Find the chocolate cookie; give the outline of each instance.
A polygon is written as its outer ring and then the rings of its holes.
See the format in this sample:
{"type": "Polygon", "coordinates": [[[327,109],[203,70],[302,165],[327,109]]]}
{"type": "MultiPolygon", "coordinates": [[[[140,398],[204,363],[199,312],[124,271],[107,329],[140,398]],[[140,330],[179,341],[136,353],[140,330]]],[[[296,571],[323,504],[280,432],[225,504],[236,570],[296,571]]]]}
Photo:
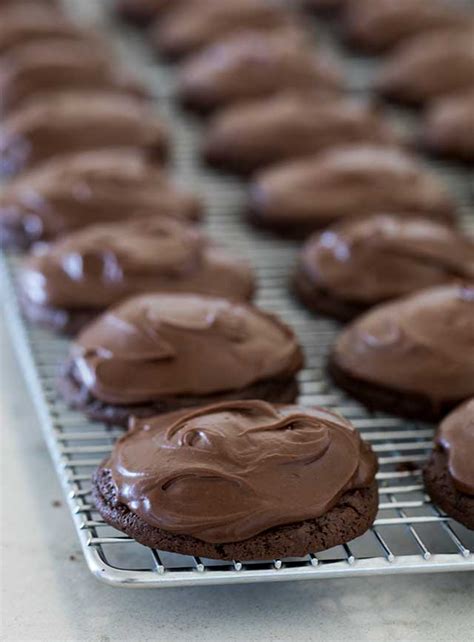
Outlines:
{"type": "Polygon", "coordinates": [[[131,431],[117,442],[111,455],[94,474],[93,498],[104,520],[146,546],[174,552],[217,559],[243,560],[299,557],[344,543],[364,533],[374,521],[377,512],[376,457],[349,422],[339,415],[320,408],[274,405],[259,401],[223,403],[135,422],[131,431]]]}
{"type": "Polygon", "coordinates": [[[199,198],[177,187],[159,166],[150,164],[143,154],[129,150],[99,150],[66,155],[55,158],[8,183],[0,195],[0,247],[25,248],[38,241],[49,241],[93,223],[114,222],[146,217],[167,216],[186,221],[198,221],[202,216],[202,204],[199,198]]]}
{"type": "Polygon", "coordinates": [[[2,8],[0,24],[0,57],[16,47],[37,39],[61,37],[72,41],[79,40],[88,40],[90,33],[77,27],[58,11],[56,7],[43,2],[30,2],[25,10],[26,3],[15,1],[2,8]]]}
{"type": "Polygon", "coordinates": [[[342,84],[341,75],[336,64],[320,53],[314,54],[313,48],[309,46],[304,32],[290,24],[286,29],[281,28],[269,34],[263,34],[256,31],[247,31],[233,34],[209,47],[189,60],[178,73],[177,92],[179,99],[184,106],[200,113],[205,113],[246,100],[264,98],[286,90],[318,90],[322,92],[332,94],[341,89],[342,84]]]}
{"type": "Polygon", "coordinates": [[[152,160],[163,162],[168,152],[168,135],[164,124],[144,102],[124,95],[119,97],[111,92],[84,92],[58,93],[33,102],[11,114],[0,123],[0,175],[15,175],[53,157],[69,153],[109,148],[121,149],[126,148],[140,150],[152,160]]]}
{"type": "Polygon", "coordinates": [[[423,34],[407,41],[398,48],[394,52],[383,64],[376,80],[376,88],[385,96],[400,102],[416,105],[422,104],[439,97],[466,90],[474,86],[474,28],[463,30],[448,30],[423,34]]]}
{"type": "Polygon", "coordinates": [[[429,289],[408,297],[378,306],[355,320],[338,336],[329,361],[329,372],[335,383],[371,409],[380,409],[398,415],[429,421],[437,421],[458,404],[474,395],[474,284],[463,286],[447,286],[429,289]]]}
{"type": "Polygon", "coordinates": [[[311,92],[281,94],[274,97],[228,108],[220,112],[211,120],[204,138],[203,156],[207,162],[217,168],[240,174],[249,174],[263,167],[284,161],[316,154],[335,146],[359,143],[394,145],[400,143],[400,138],[389,122],[382,118],[379,113],[366,104],[346,99],[338,99],[311,92]]]}
{"type": "Polygon", "coordinates": [[[297,393],[296,375],[303,363],[301,350],[292,331],[275,317],[251,306],[224,299],[184,294],[150,294],[132,298],[111,309],[83,330],[73,345],[59,388],[67,402],[85,412],[90,418],[125,426],[130,415],[146,416],[215,401],[258,397],[272,401],[293,402],[297,393]]]}
{"type": "Polygon", "coordinates": [[[293,282],[294,290],[308,308],[346,322],[374,305],[430,287],[466,280],[474,280],[474,241],[457,232],[452,228],[424,219],[398,217],[394,215],[382,214],[356,220],[347,220],[311,237],[302,249],[293,282]]]}
{"type": "Polygon", "coordinates": [[[178,6],[169,12],[151,28],[150,35],[152,43],[162,54],[171,58],[180,58],[196,52],[206,46],[235,31],[249,29],[257,29],[261,31],[267,31],[286,26],[294,21],[293,15],[280,4],[267,2],[263,0],[234,0],[230,2],[197,2],[178,6]]]}
{"type": "Polygon", "coordinates": [[[474,87],[469,91],[458,95],[445,97],[432,102],[428,107],[424,120],[422,139],[423,146],[431,152],[440,156],[467,163],[474,163],[474,87]]]}
{"type": "Polygon", "coordinates": [[[401,151],[391,148],[367,145],[354,145],[325,151],[314,157],[290,162],[271,168],[256,175],[249,188],[248,209],[249,220],[256,225],[287,235],[302,237],[336,222],[382,212],[388,212],[401,218],[426,217],[442,223],[451,224],[455,222],[456,205],[439,177],[427,170],[411,156],[401,151]]]}
{"type": "Polygon", "coordinates": [[[354,46],[373,53],[385,51],[392,48],[406,38],[431,30],[461,27],[469,20],[469,13],[458,6],[438,0],[347,0],[344,15],[344,30],[348,39],[354,46]]]}
{"type": "Polygon", "coordinates": [[[106,48],[102,46],[91,46],[91,42],[52,38],[35,40],[14,49],[10,54],[3,56],[0,62],[0,111],[7,112],[16,109],[29,101],[57,91],[74,90],[102,90],[145,97],[146,93],[143,86],[122,70],[116,68],[106,48]]]}
{"type": "Polygon", "coordinates": [[[106,308],[132,295],[148,292],[185,292],[227,297],[238,300],[250,300],[255,287],[254,274],[247,263],[230,255],[227,250],[213,243],[195,228],[168,217],[148,217],[141,220],[89,226],[45,247],[38,248],[23,264],[19,281],[24,313],[31,320],[61,332],[78,331],[81,322],[88,321],[106,308]]]}
{"type": "Polygon", "coordinates": [[[424,469],[424,480],[427,490],[433,501],[449,515],[457,520],[468,528],[474,530],[474,469],[472,464],[474,456],[474,397],[452,412],[441,424],[436,435],[434,449],[430,459],[424,469]]]}

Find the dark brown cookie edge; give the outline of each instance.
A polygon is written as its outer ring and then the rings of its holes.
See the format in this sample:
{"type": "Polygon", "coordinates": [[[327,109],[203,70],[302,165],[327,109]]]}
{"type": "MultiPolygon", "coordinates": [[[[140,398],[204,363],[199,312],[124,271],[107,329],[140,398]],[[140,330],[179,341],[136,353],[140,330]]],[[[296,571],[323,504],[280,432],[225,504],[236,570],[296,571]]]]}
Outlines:
{"type": "Polygon", "coordinates": [[[327,316],[342,322],[348,322],[366,310],[371,306],[344,300],[331,295],[328,290],[313,282],[304,269],[298,267],[293,276],[290,286],[292,291],[302,304],[311,311],[319,315],[327,316]]]}
{"type": "Polygon", "coordinates": [[[327,372],[335,384],[364,405],[371,411],[380,410],[398,416],[430,422],[437,422],[447,414],[465,399],[447,400],[437,403],[422,394],[388,388],[353,376],[340,367],[333,352],[329,358],[327,365],[327,372]]]}
{"type": "Polygon", "coordinates": [[[447,455],[442,449],[435,448],[432,453],[430,458],[423,470],[423,477],[426,489],[434,503],[438,506],[448,515],[452,517],[469,529],[474,530],[474,496],[470,496],[462,492],[457,489],[449,472],[447,455]]]}
{"type": "Polygon", "coordinates": [[[174,411],[179,409],[216,403],[227,400],[248,399],[261,399],[276,403],[291,403],[295,401],[299,392],[297,380],[293,375],[285,378],[262,381],[238,390],[198,397],[184,396],[176,396],[164,397],[151,403],[120,405],[109,404],[94,398],[88,389],[80,383],[75,375],[73,364],[67,363],[57,384],[58,391],[63,398],[71,407],[84,412],[89,419],[112,425],[127,427],[130,416],[142,418],[174,411]]]}
{"type": "Polygon", "coordinates": [[[243,541],[223,544],[213,544],[202,541],[192,536],[174,534],[149,525],[117,500],[115,488],[109,470],[100,466],[93,477],[93,499],[100,514],[107,523],[130,536],[143,545],[153,548],[193,556],[227,560],[266,560],[289,557],[302,557],[312,552],[322,551],[347,542],[361,535],[369,529],[375,519],[378,508],[378,490],[375,480],[369,488],[347,492],[340,499],[337,505],[321,517],[293,524],[276,527],[243,541]]]}

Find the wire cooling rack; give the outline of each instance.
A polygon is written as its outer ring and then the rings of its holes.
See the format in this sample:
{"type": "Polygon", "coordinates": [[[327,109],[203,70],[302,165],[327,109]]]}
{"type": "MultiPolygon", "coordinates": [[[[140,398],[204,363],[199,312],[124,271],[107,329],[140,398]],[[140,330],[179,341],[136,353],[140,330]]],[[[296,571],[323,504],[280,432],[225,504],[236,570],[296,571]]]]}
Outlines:
{"type": "MultiPolygon", "coordinates": [[[[41,426],[71,511],[87,564],[94,575],[111,585],[130,587],[156,587],[310,579],[385,574],[474,570],[474,534],[443,514],[430,500],[423,490],[420,469],[431,448],[433,427],[380,414],[371,414],[331,385],[324,373],[325,358],[339,327],[333,322],[312,316],[292,299],[288,292],[287,283],[295,262],[297,246],[247,229],[238,216],[243,207],[244,191],[237,180],[216,175],[199,166],[196,156],[200,134],[199,123],[177,111],[172,103],[172,74],[168,68],[155,62],[137,34],[109,22],[97,3],[74,3],[73,8],[100,10],[93,18],[100,21],[118,48],[126,53],[126,59],[150,84],[159,99],[160,111],[167,117],[174,132],[176,156],[176,174],[187,186],[201,192],[207,201],[209,214],[207,226],[209,233],[252,261],[259,278],[258,304],[276,313],[293,327],[305,349],[307,366],[300,374],[300,404],[332,407],[349,418],[378,454],[380,468],[378,476],[380,499],[377,521],[367,533],[346,545],[306,557],[258,562],[225,562],[173,554],[146,548],[105,524],[90,501],[90,476],[123,431],[87,421],[80,413],[69,410],[55,392],[55,383],[59,364],[67,353],[69,342],[30,325],[22,320],[19,310],[15,282],[20,257],[6,253],[0,260],[1,294],[12,338],[39,415],[41,426]]],[[[438,164],[459,200],[465,225],[472,225],[473,182],[469,171],[438,164]]],[[[353,89],[363,91],[371,72],[371,62],[338,52],[346,62],[353,89]]]]}

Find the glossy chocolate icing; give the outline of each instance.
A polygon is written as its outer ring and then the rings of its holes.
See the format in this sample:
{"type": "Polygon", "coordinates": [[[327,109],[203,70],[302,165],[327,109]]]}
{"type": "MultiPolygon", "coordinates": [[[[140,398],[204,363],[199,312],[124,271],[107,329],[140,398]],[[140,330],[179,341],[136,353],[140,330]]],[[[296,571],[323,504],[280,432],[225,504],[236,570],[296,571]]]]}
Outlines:
{"type": "Polygon", "coordinates": [[[462,91],[474,87],[474,27],[470,29],[447,30],[422,34],[399,46],[381,67],[376,82],[377,87],[382,93],[401,101],[411,103],[423,103],[438,97],[462,91]]]}
{"type": "Polygon", "coordinates": [[[295,158],[312,155],[334,146],[353,143],[396,144],[400,142],[399,137],[390,124],[375,111],[365,104],[345,99],[336,99],[311,92],[281,94],[274,97],[228,108],[212,119],[205,137],[204,154],[211,162],[237,171],[250,172],[264,166],[295,158]]]}
{"type": "Polygon", "coordinates": [[[19,2],[15,0],[2,9],[0,20],[0,56],[27,42],[39,39],[59,37],[74,40],[87,40],[89,36],[87,30],[82,30],[72,23],[57,10],[55,6],[41,2],[19,2]]]}
{"type": "Polygon", "coordinates": [[[294,20],[292,14],[276,2],[268,2],[264,0],[238,0],[231,2],[196,2],[180,6],[168,12],[151,30],[151,39],[159,50],[166,55],[174,57],[180,57],[191,54],[223,37],[230,33],[244,29],[257,29],[265,31],[286,26],[294,20]]]}
{"type": "Polygon", "coordinates": [[[203,212],[199,198],[176,187],[161,168],[149,164],[142,154],[128,150],[103,150],[66,155],[48,162],[9,183],[0,195],[0,229],[20,232],[31,242],[42,240],[47,241],[94,223],[103,222],[114,222],[146,216],[159,216],[164,215],[187,220],[198,220],[203,212]]]}
{"type": "Polygon", "coordinates": [[[436,153],[458,159],[467,162],[474,162],[474,84],[471,91],[453,96],[444,97],[430,103],[425,118],[423,132],[423,142],[426,147],[436,153]]]}
{"type": "Polygon", "coordinates": [[[226,106],[239,101],[267,97],[283,90],[302,90],[319,89],[332,93],[340,89],[342,84],[341,75],[335,63],[322,54],[314,54],[312,47],[307,46],[305,33],[292,26],[265,35],[256,31],[246,31],[233,34],[209,47],[191,58],[183,67],[178,77],[178,93],[183,103],[203,111],[207,111],[226,106]]]}
{"type": "Polygon", "coordinates": [[[444,419],[440,425],[435,438],[435,444],[447,453],[449,472],[457,489],[462,492],[474,496],[474,397],[456,409],[444,419]]]}
{"type": "Polygon", "coordinates": [[[345,30],[350,40],[358,46],[371,51],[381,51],[391,48],[399,43],[404,39],[434,29],[463,26],[469,18],[469,14],[458,6],[439,0],[347,0],[344,16],[345,30]]]}
{"type": "Polygon", "coordinates": [[[292,405],[272,405],[263,401],[239,401],[221,403],[135,422],[132,431],[119,440],[104,467],[110,468],[119,501],[151,525],[173,533],[191,535],[201,540],[214,543],[241,541],[277,526],[319,517],[334,507],[345,492],[371,486],[377,467],[375,455],[348,421],[336,413],[317,407],[306,408],[292,405]]]}
{"type": "Polygon", "coordinates": [[[422,394],[435,405],[445,402],[460,402],[474,395],[474,282],[460,286],[453,285],[427,289],[419,293],[377,307],[355,320],[339,336],[336,342],[333,357],[337,367],[362,382],[368,381],[396,391],[422,394]]]}
{"type": "Polygon", "coordinates": [[[0,109],[5,112],[16,109],[26,102],[48,93],[69,90],[104,90],[135,95],[145,95],[144,89],[125,72],[116,68],[106,47],[94,41],[74,41],[57,38],[48,38],[40,40],[35,40],[18,47],[0,59],[0,109]]]}
{"type": "Polygon", "coordinates": [[[345,221],[311,238],[302,250],[300,267],[315,286],[325,288],[334,296],[350,301],[370,305],[430,287],[463,280],[474,280],[474,241],[462,235],[451,228],[425,219],[402,219],[396,216],[380,214],[366,219],[345,221]]]}
{"type": "Polygon", "coordinates": [[[451,222],[455,211],[455,203],[440,179],[420,165],[414,158],[399,150],[367,145],[356,145],[331,149],[313,158],[293,162],[269,169],[257,175],[250,189],[250,206],[262,220],[275,225],[305,224],[317,229],[342,219],[375,213],[386,212],[402,217],[426,216],[436,220],[451,222]]]}
{"type": "Polygon", "coordinates": [[[103,315],[80,334],[72,350],[71,359],[83,383],[96,399],[113,404],[138,404],[168,396],[205,395],[240,389],[258,382],[275,378],[290,378],[300,369],[302,362],[301,352],[295,337],[289,328],[273,317],[253,307],[219,298],[180,294],[149,294],[129,299],[103,315]]]}
{"type": "Polygon", "coordinates": [[[162,292],[189,292],[241,299],[250,299],[254,289],[254,279],[252,271],[246,262],[232,257],[225,249],[212,243],[195,228],[166,217],[154,218],[104,225],[91,225],[48,246],[40,248],[26,259],[21,275],[22,295],[35,304],[70,309],[102,309],[131,295],[149,291],[162,292]]]}
{"type": "Polygon", "coordinates": [[[0,123],[0,174],[14,174],[29,168],[41,162],[62,154],[106,148],[131,148],[141,150],[155,159],[164,159],[168,149],[168,135],[164,124],[149,107],[141,101],[125,95],[119,97],[111,92],[77,92],[71,91],[48,96],[29,104],[10,115],[0,123]]]}

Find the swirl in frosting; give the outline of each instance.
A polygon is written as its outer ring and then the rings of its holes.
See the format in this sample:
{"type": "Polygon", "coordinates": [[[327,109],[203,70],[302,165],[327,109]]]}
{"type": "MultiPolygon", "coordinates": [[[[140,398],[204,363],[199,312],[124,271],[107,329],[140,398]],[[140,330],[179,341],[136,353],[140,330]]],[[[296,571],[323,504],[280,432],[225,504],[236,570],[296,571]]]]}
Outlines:
{"type": "Polygon", "coordinates": [[[78,377],[95,398],[114,404],[138,404],[169,396],[206,395],[240,389],[268,379],[290,380],[302,366],[302,354],[294,335],[288,327],[271,315],[251,306],[230,301],[226,299],[184,294],[149,294],[132,298],[106,312],[80,334],[72,349],[71,360],[78,377]]]}
{"type": "Polygon", "coordinates": [[[152,526],[174,533],[191,535],[206,542],[219,543],[241,541],[276,526],[316,518],[334,507],[345,492],[371,486],[377,467],[375,455],[348,421],[336,413],[318,407],[306,408],[289,405],[274,405],[261,401],[222,402],[199,409],[182,411],[135,422],[131,431],[117,443],[110,458],[103,466],[110,470],[119,500],[152,526]]]}

